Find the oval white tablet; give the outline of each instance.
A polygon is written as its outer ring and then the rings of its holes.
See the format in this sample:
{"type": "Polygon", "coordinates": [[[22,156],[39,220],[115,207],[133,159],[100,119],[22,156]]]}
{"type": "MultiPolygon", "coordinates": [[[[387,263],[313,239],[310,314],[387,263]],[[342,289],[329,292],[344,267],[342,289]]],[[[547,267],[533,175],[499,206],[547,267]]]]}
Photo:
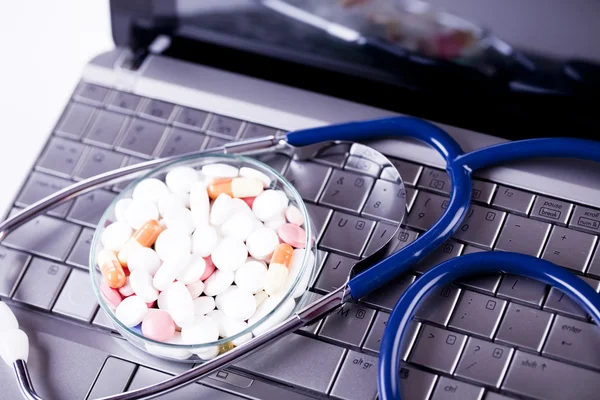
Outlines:
{"type": "Polygon", "coordinates": [[[174,208],[168,209],[164,215],[164,222],[168,229],[180,230],[184,232],[189,235],[194,231],[195,227],[192,216],[192,212],[188,209],[184,207],[179,208],[174,208]]]}
{"type": "Polygon", "coordinates": [[[240,198],[232,198],[231,207],[232,213],[235,212],[243,212],[253,217],[254,217],[254,214],[252,210],[245,201],[240,198]]]}
{"type": "Polygon", "coordinates": [[[102,243],[104,247],[114,251],[118,252],[129,239],[132,236],[133,232],[132,228],[126,223],[117,221],[107,226],[102,233],[101,238],[102,243]]]}
{"type": "Polygon", "coordinates": [[[134,293],[146,303],[151,303],[158,299],[158,291],[153,285],[153,277],[145,269],[141,268],[134,271],[132,271],[129,277],[132,289],[133,289],[134,293]]]}
{"type": "Polygon", "coordinates": [[[129,275],[126,279],[126,281],[125,285],[118,289],[120,293],[123,297],[128,297],[133,295],[134,293],[133,289],[131,285],[129,275]]]}
{"type": "MultiPolygon", "coordinates": [[[[296,304],[293,298],[289,298],[274,312],[259,325],[253,329],[252,333],[257,336],[267,331],[287,319],[293,311],[296,304]]],[[[250,326],[255,324],[274,310],[282,300],[282,297],[276,296],[269,296],[258,308],[253,316],[247,321],[250,326]]]]}
{"type": "Polygon", "coordinates": [[[200,280],[198,280],[190,284],[187,284],[186,286],[192,297],[192,299],[195,299],[199,297],[203,293],[204,289],[204,282],[200,280]]]}
{"type": "Polygon", "coordinates": [[[180,282],[174,282],[164,290],[168,307],[168,311],[171,315],[175,323],[182,328],[194,321],[194,314],[193,301],[190,293],[184,284],[180,282]]]}
{"type": "MultiPolygon", "coordinates": [[[[225,317],[222,321],[223,328],[222,328],[225,334],[225,337],[231,337],[238,334],[244,330],[248,329],[248,325],[245,321],[236,320],[232,318],[225,317]]],[[[236,338],[231,341],[235,346],[239,346],[244,343],[252,339],[252,332],[248,332],[236,338]]]]}
{"type": "Polygon", "coordinates": [[[263,290],[267,274],[267,268],[261,261],[248,261],[235,272],[235,276],[234,281],[237,286],[254,294],[263,290]]]}
{"type": "Polygon", "coordinates": [[[147,271],[151,276],[154,276],[160,267],[162,263],[157,253],[153,249],[141,246],[135,248],[131,253],[128,258],[128,266],[129,270],[133,272],[138,269],[143,269],[147,271]]]}
{"type": "Polygon", "coordinates": [[[129,226],[135,230],[141,228],[144,224],[150,220],[158,220],[159,216],[158,210],[157,206],[153,203],[145,200],[133,200],[128,206],[124,213],[124,218],[125,222],[129,224],[129,226]]]}
{"type": "Polygon", "coordinates": [[[196,254],[192,254],[189,258],[187,264],[178,274],[176,279],[187,285],[195,282],[200,280],[200,279],[204,273],[206,266],[206,262],[200,255],[196,254]]]}
{"type": "Polygon", "coordinates": [[[161,198],[158,203],[158,208],[160,216],[164,217],[166,212],[171,209],[176,208],[186,208],[186,200],[182,195],[174,193],[169,193],[169,194],[161,198]]]}
{"type": "Polygon", "coordinates": [[[221,225],[226,219],[230,213],[231,209],[231,204],[232,198],[225,193],[221,193],[215,200],[212,205],[210,213],[210,225],[221,225]]]}
{"type": "Polygon", "coordinates": [[[243,265],[246,260],[248,255],[248,251],[244,242],[240,239],[229,236],[231,237],[226,237],[221,240],[211,255],[212,261],[216,268],[220,270],[234,272],[243,265]]]}
{"type": "Polygon", "coordinates": [[[174,168],[167,173],[165,178],[166,186],[174,193],[190,193],[191,184],[199,180],[198,174],[196,170],[190,167],[182,166],[174,168]]]}
{"type": "Polygon", "coordinates": [[[255,198],[252,209],[256,217],[260,220],[264,222],[272,219],[283,212],[287,206],[283,207],[280,191],[272,190],[266,190],[255,198]]]}
{"type": "Polygon", "coordinates": [[[198,181],[191,184],[190,189],[189,206],[192,213],[193,222],[196,227],[209,224],[210,203],[208,193],[202,181],[198,181]]]}
{"type": "Polygon", "coordinates": [[[280,213],[271,219],[264,222],[264,226],[268,228],[272,229],[276,231],[283,225],[286,223],[286,219],[284,213],[280,213]]]}
{"type": "Polygon", "coordinates": [[[183,327],[182,328],[181,333],[183,342],[189,345],[210,343],[219,339],[219,328],[217,322],[210,318],[205,316],[195,316],[193,322],[183,327]]]}
{"type": "Polygon", "coordinates": [[[205,315],[214,310],[215,308],[215,301],[213,297],[207,296],[201,296],[193,300],[194,306],[194,311],[195,315],[205,315]]]}
{"type": "Polygon", "coordinates": [[[124,299],[117,307],[115,315],[120,322],[127,327],[133,327],[140,324],[148,311],[147,304],[139,297],[134,295],[124,299]]]}
{"type": "Polygon", "coordinates": [[[160,290],[164,290],[175,281],[180,272],[187,266],[191,254],[182,254],[178,257],[175,257],[165,260],[154,276],[153,279],[153,285],[156,289],[160,290]]]}
{"type": "Polygon", "coordinates": [[[270,186],[271,182],[271,178],[262,172],[253,168],[246,167],[242,167],[239,171],[239,175],[242,177],[248,177],[257,179],[263,183],[263,187],[266,188],[270,186]]]}
{"type": "Polygon", "coordinates": [[[198,254],[203,257],[208,257],[214,250],[216,248],[219,241],[219,237],[215,228],[215,227],[208,225],[203,225],[197,227],[192,236],[192,251],[194,254],[198,254]]]}
{"type": "Polygon", "coordinates": [[[191,236],[180,230],[174,229],[166,229],[160,233],[155,243],[155,251],[163,262],[171,258],[178,257],[182,255],[191,253],[191,236]]]}
{"type": "Polygon", "coordinates": [[[246,245],[249,253],[252,257],[258,260],[265,260],[270,258],[274,250],[279,243],[279,238],[276,232],[272,229],[265,227],[256,230],[250,234],[246,241],[246,245]]]}
{"type": "Polygon", "coordinates": [[[115,205],[114,211],[116,220],[121,222],[125,222],[125,211],[128,207],[133,201],[133,199],[128,197],[129,198],[123,198],[118,201],[115,205]]]}
{"type": "Polygon", "coordinates": [[[234,279],[234,272],[230,271],[219,270],[217,269],[205,282],[204,294],[208,296],[215,296],[223,292],[233,283],[234,279]]]}
{"type": "Polygon", "coordinates": [[[156,205],[161,198],[169,194],[169,190],[164,182],[156,178],[149,178],[143,180],[136,185],[133,191],[132,195],[133,201],[143,201],[152,203],[156,205]]]}
{"type": "Polygon", "coordinates": [[[255,228],[255,222],[256,218],[252,215],[246,213],[242,211],[240,211],[233,214],[227,218],[221,226],[221,232],[222,236],[227,237],[231,236],[236,238],[242,241],[245,241],[255,228]]]}
{"type": "Polygon", "coordinates": [[[220,178],[230,178],[237,177],[239,172],[238,168],[227,164],[221,163],[216,163],[212,164],[206,165],[202,167],[202,174],[209,177],[220,178]]]}
{"type": "Polygon", "coordinates": [[[227,317],[240,321],[245,321],[252,317],[256,310],[256,303],[252,293],[246,290],[236,286],[232,286],[223,293],[217,296],[215,300],[216,307],[222,311],[227,317]]]}
{"type": "Polygon", "coordinates": [[[219,335],[222,337],[226,337],[225,332],[223,328],[223,323],[226,318],[227,318],[223,313],[223,312],[217,309],[216,309],[212,311],[211,311],[206,314],[206,317],[208,317],[212,319],[217,323],[219,330],[219,335]]]}

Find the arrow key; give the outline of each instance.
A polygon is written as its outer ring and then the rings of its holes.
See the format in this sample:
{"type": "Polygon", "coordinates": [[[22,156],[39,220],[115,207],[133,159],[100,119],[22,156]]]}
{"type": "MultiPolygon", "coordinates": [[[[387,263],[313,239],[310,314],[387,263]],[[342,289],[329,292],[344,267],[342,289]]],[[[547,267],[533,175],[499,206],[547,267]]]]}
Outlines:
{"type": "Polygon", "coordinates": [[[544,355],[563,359],[589,367],[600,369],[600,353],[589,349],[596,349],[600,347],[600,332],[594,324],[558,315],[555,320],[551,331],[542,353],[544,355]]]}

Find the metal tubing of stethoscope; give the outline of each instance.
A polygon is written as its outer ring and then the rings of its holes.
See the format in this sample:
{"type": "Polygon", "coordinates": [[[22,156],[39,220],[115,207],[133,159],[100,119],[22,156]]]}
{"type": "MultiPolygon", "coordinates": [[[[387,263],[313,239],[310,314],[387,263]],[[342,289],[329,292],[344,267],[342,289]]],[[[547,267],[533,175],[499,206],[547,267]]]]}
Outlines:
{"type": "Polygon", "coordinates": [[[29,400],[43,400],[35,391],[32,384],[26,362],[22,360],[18,360],[14,362],[13,367],[16,375],[20,390],[25,398],[29,400]]]}
{"type": "Polygon", "coordinates": [[[234,154],[256,153],[258,151],[273,148],[282,140],[282,136],[272,136],[265,137],[235,142],[207,150],[152,160],[117,169],[91,177],[69,186],[46,197],[27,207],[17,214],[0,223],[0,240],[3,240],[8,233],[46,211],[56,206],[104,185],[114,184],[143,174],[145,170],[167,164],[188,156],[219,153],[234,154]]]}

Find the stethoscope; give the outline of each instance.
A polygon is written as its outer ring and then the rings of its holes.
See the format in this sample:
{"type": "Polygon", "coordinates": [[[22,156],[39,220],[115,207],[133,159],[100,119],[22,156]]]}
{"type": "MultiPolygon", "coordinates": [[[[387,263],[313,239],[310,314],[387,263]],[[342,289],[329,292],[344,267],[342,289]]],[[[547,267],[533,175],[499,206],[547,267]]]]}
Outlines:
{"type": "MultiPolygon", "coordinates": [[[[600,143],[588,140],[565,138],[534,139],[503,143],[465,153],[454,139],[442,129],[431,123],[411,117],[393,117],[363,122],[355,122],[296,131],[285,134],[232,143],[203,153],[257,154],[284,146],[303,147],[327,141],[357,141],[388,137],[409,137],[430,145],[444,158],[452,186],[449,202],[442,216],[434,226],[410,244],[365,270],[348,278],[346,284],[297,312],[283,322],[257,337],[194,368],[155,385],[103,398],[105,400],[130,400],[153,397],[182,387],[234,362],[266,344],[326,315],[347,301],[360,299],[407,271],[436,249],[452,235],[466,217],[471,201],[471,179],[473,171],[522,159],[547,157],[575,158],[600,162],[600,143]]],[[[556,287],[568,295],[593,317],[594,321],[600,321],[600,296],[585,281],[563,268],[535,257],[514,253],[494,251],[470,254],[452,259],[433,268],[418,278],[403,294],[393,309],[385,328],[379,355],[378,392],[381,400],[401,399],[399,367],[401,359],[401,343],[408,325],[421,302],[430,292],[463,276],[482,273],[503,272],[535,279],[556,287]]],[[[106,173],[77,183],[41,200],[0,224],[0,239],[25,222],[49,209],[102,185],[126,179],[147,169],[175,161],[180,155],[146,162],[106,173]]],[[[9,308],[0,302],[0,354],[8,365],[14,368],[20,388],[26,399],[41,400],[34,390],[27,367],[28,349],[27,335],[18,327],[16,318],[9,308]]]]}

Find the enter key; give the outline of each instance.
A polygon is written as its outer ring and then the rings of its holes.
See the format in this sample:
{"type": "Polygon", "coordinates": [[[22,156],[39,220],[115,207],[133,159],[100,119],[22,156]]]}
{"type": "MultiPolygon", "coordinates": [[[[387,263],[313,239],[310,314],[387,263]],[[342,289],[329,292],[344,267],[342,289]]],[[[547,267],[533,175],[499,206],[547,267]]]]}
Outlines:
{"type": "Polygon", "coordinates": [[[600,332],[594,324],[589,323],[558,315],[555,320],[551,331],[543,351],[543,355],[555,357],[570,361],[590,367],[600,369],[600,353],[589,350],[600,348],[600,332]]]}

